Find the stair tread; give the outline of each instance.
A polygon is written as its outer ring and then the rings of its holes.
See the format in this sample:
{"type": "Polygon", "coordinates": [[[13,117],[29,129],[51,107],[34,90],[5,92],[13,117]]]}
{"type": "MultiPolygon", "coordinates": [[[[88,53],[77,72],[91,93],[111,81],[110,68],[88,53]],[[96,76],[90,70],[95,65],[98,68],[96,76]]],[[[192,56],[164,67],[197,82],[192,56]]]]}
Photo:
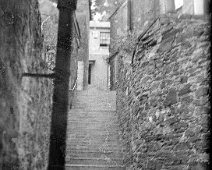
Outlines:
{"type": "Polygon", "coordinates": [[[119,141],[119,127],[117,122],[116,111],[116,91],[101,91],[94,88],[83,91],[76,91],[71,110],[69,112],[68,118],[67,135],[66,158],[66,166],[68,169],[79,170],[96,170],[119,169],[121,170],[125,168],[122,164],[123,158],[123,149],[119,141]]]}
{"type": "Polygon", "coordinates": [[[83,167],[125,167],[122,165],[91,165],[77,164],[65,164],[65,166],[76,166],[80,167],[78,166],[83,167]]]}

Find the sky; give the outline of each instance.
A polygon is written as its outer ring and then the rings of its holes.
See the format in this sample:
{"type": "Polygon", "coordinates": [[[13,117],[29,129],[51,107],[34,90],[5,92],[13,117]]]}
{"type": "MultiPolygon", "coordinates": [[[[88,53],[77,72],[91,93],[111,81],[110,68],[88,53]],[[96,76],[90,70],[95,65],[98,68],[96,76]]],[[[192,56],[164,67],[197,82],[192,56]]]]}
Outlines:
{"type": "Polygon", "coordinates": [[[177,9],[183,5],[183,0],[175,0],[175,8],[177,9]]]}

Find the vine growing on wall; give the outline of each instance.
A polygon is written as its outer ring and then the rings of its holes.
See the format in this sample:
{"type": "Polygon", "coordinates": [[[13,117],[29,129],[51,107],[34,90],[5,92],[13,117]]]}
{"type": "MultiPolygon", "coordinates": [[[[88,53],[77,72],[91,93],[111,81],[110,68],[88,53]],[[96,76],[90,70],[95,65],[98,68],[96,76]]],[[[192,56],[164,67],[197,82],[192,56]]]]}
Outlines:
{"type": "Polygon", "coordinates": [[[49,16],[50,17],[46,17],[45,20],[42,21],[42,25],[41,28],[43,36],[43,52],[42,57],[47,68],[51,70],[53,70],[55,66],[56,47],[57,43],[57,36],[58,24],[53,17],[49,16]]]}
{"type": "Polygon", "coordinates": [[[128,55],[132,53],[137,42],[137,35],[133,32],[129,32],[128,35],[120,36],[115,37],[112,41],[113,42],[111,48],[110,46],[111,50],[111,51],[116,52],[122,52],[123,56],[124,54],[128,55]]]}

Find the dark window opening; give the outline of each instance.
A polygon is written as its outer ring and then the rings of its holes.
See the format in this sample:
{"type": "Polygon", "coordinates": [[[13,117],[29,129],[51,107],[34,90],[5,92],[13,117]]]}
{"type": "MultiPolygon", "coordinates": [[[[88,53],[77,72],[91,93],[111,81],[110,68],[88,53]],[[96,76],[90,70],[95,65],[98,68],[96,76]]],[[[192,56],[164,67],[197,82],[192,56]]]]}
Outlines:
{"type": "Polygon", "coordinates": [[[88,84],[91,84],[91,70],[92,64],[89,64],[88,73],[88,84]]]}
{"type": "Polygon", "coordinates": [[[101,32],[100,35],[100,47],[109,47],[110,41],[110,33],[108,32],[101,32]]]}

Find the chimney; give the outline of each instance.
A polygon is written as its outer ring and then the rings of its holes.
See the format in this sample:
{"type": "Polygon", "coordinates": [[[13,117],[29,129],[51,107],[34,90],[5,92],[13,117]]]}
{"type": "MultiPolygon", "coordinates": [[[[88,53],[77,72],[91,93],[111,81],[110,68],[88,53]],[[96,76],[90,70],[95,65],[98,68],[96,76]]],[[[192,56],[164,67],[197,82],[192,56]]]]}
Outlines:
{"type": "Polygon", "coordinates": [[[207,6],[209,1],[207,0],[184,0],[183,5],[183,14],[198,15],[203,15],[207,13],[207,6]]]}
{"type": "Polygon", "coordinates": [[[168,13],[166,12],[171,12],[175,10],[175,0],[160,0],[160,13],[163,14],[168,13]]]}

